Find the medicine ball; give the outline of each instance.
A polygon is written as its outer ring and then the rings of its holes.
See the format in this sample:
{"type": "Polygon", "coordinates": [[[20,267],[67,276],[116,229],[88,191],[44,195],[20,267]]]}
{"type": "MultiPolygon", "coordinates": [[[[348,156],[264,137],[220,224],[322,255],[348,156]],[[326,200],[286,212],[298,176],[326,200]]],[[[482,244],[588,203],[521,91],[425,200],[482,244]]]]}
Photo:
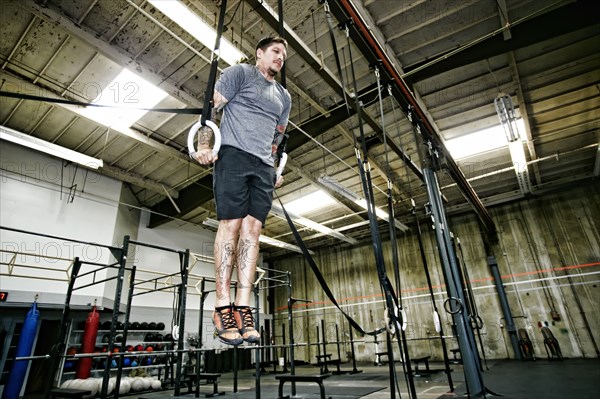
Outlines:
{"type": "Polygon", "coordinates": [[[149,352],[153,352],[154,351],[154,347],[151,345],[147,345],[145,349],[145,351],[149,352]]]}
{"type": "Polygon", "coordinates": [[[144,349],[143,345],[139,344],[135,346],[135,351],[140,352],[144,350],[144,349]]]}
{"type": "Polygon", "coordinates": [[[163,322],[159,322],[158,324],[157,322],[157,329],[162,331],[163,330],[165,329],[165,324],[163,322]]]}
{"type": "Polygon", "coordinates": [[[144,330],[148,330],[149,328],[148,322],[143,322],[141,323],[140,324],[140,329],[144,330]]]}
{"type": "Polygon", "coordinates": [[[126,347],[126,351],[128,352],[132,352],[134,351],[134,347],[131,345],[127,345],[126,347]]]}
{"type": "Polygon", "coordinates": [[[166,347],[162,344],[157,344],[155,348],[155,350],[159,351],[163,351],[165,348],[166,347]]]}
{"type": "Polygon", "coordinates": [[[102,342],[105,343],[109,343],[110,339],[110,334],[104,334],[102,338],[102,342]]]}
{"type": "Polygon", "coordinates": [[[117,323],[116,321],[116,329],[119,330],[123,330],[124,328],[124,324],[122,322],[118,321],[117,323]]]}
{"type": "Polygon", "coordinates": [[[155,334],[151,332],[147,333],[146,334],[144,340],[146,342],[155,342],[155,334]]]}
{"type": "Polygon", "coordinates": [[[67,351],[67,355],[73,355],[77,354],[77,349],[75,347],[71,346],[72,347],[69,347],[67,351]]]}
{"type": "Polygon", "coordinates": [[[156,330],[157,328],[157,323],[155,322],[151,322],[148,324],[148,328],[152,330],[156,330]]]}
{"type": "Polygon", "coordinates": [[[131,329],[134,330],[139,330],[140,328],[140,323],[138,322],[132,322],[131,325],[131,329]]]}
{"type": "Polygon", "coordinates": [[[101,329],[104,330],[110,330],[111,328],[111,323],[110,321],[106,321],[101,324],[101,329]]]}
{"type": "Polygon", "coordinates": [[[137,358],[133,358],[135,359],[132,359],[131,363],[131,367],[137,367],[139,364],[139,362],[137,358]]]}
{"type": "Polygon", "coordinates": [[[164,341],[170,342],[174,341],[172,334],[169,333],[169,334],[164,335],[164,341]]]}
{"type": "Polygon", "coordinates": [[[131,365],[131,359],[129,357],[125,357],[123,360],[123,366],[126,367],[130,367],[131,365]]]}
{"type": "Polygon", "coordinates": [[[154,336],[154,342],[162,342],[163,340],[163,336],[159,333],[155,333],[154,336]]]}
{"type": "Polygon", "coordinates": [[[123,341],[123,335],[121,334],[117,334],[115,337],[115,342],[119,343],[123,341]]]}

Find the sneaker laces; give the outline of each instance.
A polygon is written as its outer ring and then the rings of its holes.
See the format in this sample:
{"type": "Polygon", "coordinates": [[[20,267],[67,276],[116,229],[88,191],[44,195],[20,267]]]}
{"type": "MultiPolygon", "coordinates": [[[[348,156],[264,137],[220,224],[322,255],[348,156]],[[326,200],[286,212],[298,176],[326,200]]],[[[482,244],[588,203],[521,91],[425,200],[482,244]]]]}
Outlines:
{"type": "Polygon", "coordinates": [[[235,320],[233,312],[231,311],[228,312],[218,311],[218,313],[220,316],[223,326],[224,329],[235,329],[237,328],[237,324],[235,320]]]}
{"type": "Polygon", "coordinates": [[[245,328],[254,328],[254,321],[252,313],[252,310],[249,308],[242,308],[240,309],[239,310],[240,314],[242,317],[242,323],[245,328]]]}

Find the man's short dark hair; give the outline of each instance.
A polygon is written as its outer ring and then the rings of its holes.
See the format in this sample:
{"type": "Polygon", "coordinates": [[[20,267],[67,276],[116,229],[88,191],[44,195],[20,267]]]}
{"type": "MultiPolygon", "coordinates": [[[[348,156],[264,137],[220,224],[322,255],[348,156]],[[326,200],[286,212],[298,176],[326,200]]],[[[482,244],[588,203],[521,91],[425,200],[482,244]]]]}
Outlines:
{"type": "Polygon", "coordinates": [[[260,49],[264,51],[273,43],[278,43],[283,44],[287,51],[288,42],[283,38],[278,36],[276,37],[266,37],[261,39],[257,44],[255,48],[255,51],[259,49],[260,49]]]}

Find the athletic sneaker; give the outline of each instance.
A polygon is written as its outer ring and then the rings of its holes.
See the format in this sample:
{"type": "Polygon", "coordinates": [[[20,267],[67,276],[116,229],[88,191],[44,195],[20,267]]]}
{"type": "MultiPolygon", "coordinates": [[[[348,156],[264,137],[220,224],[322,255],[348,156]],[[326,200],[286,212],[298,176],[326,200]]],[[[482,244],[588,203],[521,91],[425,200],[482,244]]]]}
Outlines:
{"type": "Polygon", "coordinates": [[[254,327],[254,320],[252,312],[252,308],[248,306],[234,306],[234,314],[237,325],[240,333],[243,340],[252,343],[259,343],[260,339],[260,335],[254,327]]]}
{"type": "Polygon", "coordinates": [[[222,342],[229,345],[239,345],[244,342],[238,328],[238,324],[234,314],[234,310],[231,305],[228,306],[216,307],[213,316],[213,323],[216,329],[215,334],[220,340],[222,342]]]}

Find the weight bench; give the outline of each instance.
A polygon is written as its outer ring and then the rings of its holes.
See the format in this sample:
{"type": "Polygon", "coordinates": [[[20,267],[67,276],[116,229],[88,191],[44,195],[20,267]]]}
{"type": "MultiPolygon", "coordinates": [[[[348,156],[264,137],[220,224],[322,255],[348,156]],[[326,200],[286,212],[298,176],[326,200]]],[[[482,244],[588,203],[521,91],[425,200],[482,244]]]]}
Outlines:
{"type": "MultiPolygon", "coordinates": [[[[218,378],[222,375],[217,373],[202,373],[198,374],[194,373],[190,373],[186,375],[188,378],[188,393],[191,393],[191,389],[192,383],[196,383],[196,379],[202,380],[206,380],[207,384],[213,383],[213,392],[205,395],[205,397],[212,397],[226,394],[223,392],[218,392],[218,378]]],[[[200,384],[196,385],[195,397],[199,397],[199,385],[200,384]]]]}
{"type": "Polygon", "coordinates": [[[340,374],[344,373],[340,370],[341,359],[333,359],[331,360],[320,361],[316,363],[320,368],[321,375],[329,373],[328,367],[326,366],[331,365],[335,365],[337,369],[337,370],[332,373],[336,374],[340,374]]]}
{"type": "Polygon", "coordinates": [[[412,358],[411,360],[415,365],[414,376],[417,377],[428,377],[431,371],[429,367],[429,362],[430,356],[422,356],[424,357],[412,358]],[[426,370],[426,374],[421,374],[419,370],[419,364],[421,363],[425,363],[426,370]]]}
{"type": "Polygon", "coordinates": [[[51,390],[51,399],[59,398],[83,399],[84,396],[89,396],[92,392],[88,390],[73,389],[63,388],[56,388],[51,390]]]}
{"type": "Polygon", "coordinates": [[[325,395],[325,391],[323,383],[323,380],[331,376],[331,374],[323,374],[319,375],[278,375],[274,377],[279,381],[279,390],[278,388],[279,398],[277,399],[289,399],[291,396],[283,396],[283,386],[285,382],[314,382],[318,384],[320,389],[320,399],[331,399],[331,397],[327,398],[325,395]]]}
{"type": "Polygon", "coordinates": [[[449,350],[452,354],[453,356],[452,362],[456,364],[460,364],[462,361],[462,359],[457,357],[457,354],[461,355],[460,354],[460,349],[458,348],[454,348],[449,350]]]}

